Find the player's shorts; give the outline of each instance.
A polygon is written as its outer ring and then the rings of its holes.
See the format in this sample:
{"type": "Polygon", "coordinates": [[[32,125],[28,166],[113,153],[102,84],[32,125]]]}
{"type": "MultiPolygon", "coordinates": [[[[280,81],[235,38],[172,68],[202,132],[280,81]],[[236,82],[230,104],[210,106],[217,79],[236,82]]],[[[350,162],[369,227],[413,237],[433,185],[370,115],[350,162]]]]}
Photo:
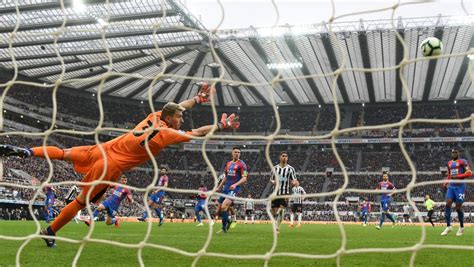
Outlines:
{"type": "Polygon", "coordinates": [[[446,193],[446,199],[451,199],[455,202],[458,203],[462,203],[464,202],[465,194],[465,187],[459,187],[449,186],[446,193]]]}
{"type": "Polygon", "coordinates": [[[278,198],[280,199],[276,199],[271,202],[271,207],[274,208],[280,208],[278,207],[282,206],[286,208],[288,205],[287,199],[286,199],[278,198]]]}
{"type": "Polygon", "coordinates": [[[201,212],[205,212],[204,204],[200,205],[202,204],[197,204],[194,209],[195,213],[197,213],[203,211],[201,212]]]}
{"type": "Polygon", "coordinates": [[[245,212],[246,216],[251,216],[253,214],[253,210],[251,209],[247,209],[245,212]]]}
{"type": "Polygon", "coordinates": [[[410,214],[404,213],[403,216],[405,218],[409,218],[410,216],[410,214]]]}
{"type": "MultiPolygon", "coordinates": [[[[82,174],[85,174],[81,182],[92,182],[99,179],[104,174],[103,181],[117,181],[123,172],[114,159],[110,157],[107,147],[103,146],[107,160],[105,160],[98,146],[94,145],[95,146],[80,146],[71,148],[70,159],[73,163],[75,171],[82,174]],[[105,175],[104,173],[105,168],[105,175]]],[[[109,184],[98,184],[93,187],[91,186],[81,186],[83,189],[82,194],[86,195],[91,188],[92,190],[90,197],[91,202],[96,203],[101,199],[102,195],[106,192],[109,187],[109,184]]]]}
{"type": "Polygon", "coordinates": [[[291,210],[294,214],[295,212],[302,213],[302,204],[298,204],[294,203],[293,205],[292,203],[291,210]]]}
{"type": "Polygon", "coordinates": [[[383,211],[387,212],[389,209],[390,203],[391,203],[390,199],[384,199],[386,200],[382,200],[381,203],[381,207],[383,211]]]}
{"type": "Polygon", "coordinates": [[[161,204],[164,198],[166,193],[164,192],[166,191],[160,191],[150,196],[150,200],[151,200],[155,203],[157,204],[161,204]]]}
{"type": "Polygon", "coordinates": [[[118,207],[115,206],[115,205],[108,201],[105,201],[101,204],[106,208],[107,214],[108,216],[112,218],[116,216],[118,207]]]}
{"type": "MultiPolygon", "coordinates": [[[[235,196],[233,197],[237,196],[240,190],[236,188],[235,190],[225,191],[222,193],[229,196],[235,196]]],[[[218,201],[218,203],[222,204],[226,198],[227,197],[221,196],[218,201]]],[[[229,199],[233,202],[231,203],[235,202],[231,199],[229,199]]]]}
{"type": "Polygon", "coordinates": [[[429,218],[430,217],[433,215],[434,211],[435,210],[429,210],[427,214],[429,218]]]}
{"type": "Polygon", "coordinates": [[[368,212],[366,211],[362,211],[361,216],[363,217],[368,216],[368,212]]]}

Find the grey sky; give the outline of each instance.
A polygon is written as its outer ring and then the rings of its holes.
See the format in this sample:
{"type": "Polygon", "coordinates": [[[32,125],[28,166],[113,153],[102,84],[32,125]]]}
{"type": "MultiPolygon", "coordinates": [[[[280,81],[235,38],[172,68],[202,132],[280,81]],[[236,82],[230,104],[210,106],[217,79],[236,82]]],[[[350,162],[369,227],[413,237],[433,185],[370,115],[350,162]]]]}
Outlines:
{"type": "MultiPolygon", "coordinates": [[[[224,21],[219,29],[246,28],[251,25],[257,27],[271,26],[275,23],[276,17],[275,9],[270,0],[220,0],[224,8],[225,16],[224,21]]],[[[330,0],[276,0],[280,16],[278,25],[288,24],[292,25],[317,23],[323,21],[327,21],[330,16],[332,11],[330,0]]],[[[446,15],[464,15],[460,0],[439,0],[437,1],[420,3],[399,7],[396,12],[396,17],[400,16],[405,17],[422,17],[435,16],[439,14],[446,15]]],[[[216,28],[222,16],[217,0],[185,0],[184,3],[192,13],[202,20],[203,24],[209,29],[216,28]]],[[[359,1],[355,0],[335,0],[336,16],[357,12],[379,9],[391,6],[398,1],[386,0],[371,1],[367,0],[359,1]]],[[[368,13],[341,18],[339,21],[356,21],[362,18],[366,20],[375,19],[389,19],[391,16],[391,10],[368,14],[368,13]]],[[[474,5],[472,0],[464,0],[464,4],[470,14],[473,14],[474,5]]]]}

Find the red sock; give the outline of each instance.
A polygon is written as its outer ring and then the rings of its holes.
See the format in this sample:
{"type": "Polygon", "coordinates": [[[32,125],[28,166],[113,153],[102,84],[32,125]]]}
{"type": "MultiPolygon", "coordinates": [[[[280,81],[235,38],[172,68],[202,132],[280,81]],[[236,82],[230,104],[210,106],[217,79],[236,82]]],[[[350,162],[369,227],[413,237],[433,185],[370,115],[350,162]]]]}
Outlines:
{"type": "MultiPolygon", "coordinates": [[[[64,150],[54,146],[46,146],[46,152],[48,155],[50,159],[56,159],[63,160],[64,158],[64,150]]],[[[33,151],[33,155],[36,157],[46,158],[46,155],[43,147],[34,147],[30,149],[33,151]]]]}
{"type": "Polygon", "coordinates": [[[65,225],[74,218],[78,211],[82,209],[85,205],[81,204],[76,200],[74,200],[61,210],[61,211],[58,217],[54,220],[50,226],[51,230],[55,233],[58,231],[65,225]]]}

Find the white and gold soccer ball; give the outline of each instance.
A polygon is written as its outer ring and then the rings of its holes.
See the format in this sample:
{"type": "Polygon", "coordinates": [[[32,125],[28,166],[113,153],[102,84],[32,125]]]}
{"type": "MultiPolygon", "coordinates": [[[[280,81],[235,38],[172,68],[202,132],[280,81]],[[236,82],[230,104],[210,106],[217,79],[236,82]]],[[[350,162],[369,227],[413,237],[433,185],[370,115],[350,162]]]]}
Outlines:
{"type": "Polygon", "coordinates": [[[440,55],[443,49],[442,44],[442,43],[438,38],[434,37],[429,37],[422,41],[420,48],[422,55],[426,57],[440,55]]]}

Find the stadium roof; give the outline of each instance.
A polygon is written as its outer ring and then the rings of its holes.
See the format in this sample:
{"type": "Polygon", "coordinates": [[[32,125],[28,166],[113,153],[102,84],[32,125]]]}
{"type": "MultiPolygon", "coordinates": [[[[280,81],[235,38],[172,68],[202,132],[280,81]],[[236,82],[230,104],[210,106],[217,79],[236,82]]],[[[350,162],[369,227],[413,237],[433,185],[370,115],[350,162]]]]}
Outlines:
{"type": "MultiPolygon", "coordinates": [[[[329,35],[329,25],[325,23],[299,26],[286,25],[274,28],[256,28],[221,30],[212,34],[183,6],[175,0],[111,1],[88,0],[82,6],[71,0],[57,1],[32,0],[18,1],[19,18],[16,13],[15,1],[1,2],[0,7],[0,33],[4,40],[0,44],[0,64],[4,69],[13,70],[12,51],[18,70],[24,75],[51,84],[61,77],[64,85],[77,90],[95,92],[100,89],[106,95],[143,100],[148,99],[150,84],[152,98],[157,102],[179,101],[196,94],[200,81],[208,81],[223,75],[224,82],[217,84],[219,105],[234,105],[251,106],[268,105],[270,93],[280,105],[300,105],[329,103],[333,100],[331,90],[332,76],[323,76],[339,68],[344,54],[347,68],[384,68],[396,66],[403,58],[403,46],[397,41],[391,20],[336,22],[331,27],[341,48],[329,35]],[[272,85],[272,81],[277,74],[278,67],[281,81],[272,85]],[[109,76],[103,84],[99,78],[109,76]],[[195,79],[183,79],[184,75],[195,79]],[[114,64],[109,68],[110,58],[114,64]],[[210,43],[216,50],[213,54],[210,43]],[[220,67],[217,55],[222,63],[220,67]],[[64,65],[65,73],[61,75],[64,65]]],[[[468,71],[468,58],[464,56],[414,62],[405,67],[403,74],[414,101],[474,99],[474,87],[468,71]]],[[[443,41],[445,53],[464,53],[474,46],[472,17],[437,17],[411,19],[396,19],[395,28],[405,39],[410,59],[420,58],[419,44],[425,37],[436,36],[443,41]]],[[[344,72],[336,83],[338,100],[343,103],[400,102],[406,100],[396,69],[376,72],[344,72]]]]}

